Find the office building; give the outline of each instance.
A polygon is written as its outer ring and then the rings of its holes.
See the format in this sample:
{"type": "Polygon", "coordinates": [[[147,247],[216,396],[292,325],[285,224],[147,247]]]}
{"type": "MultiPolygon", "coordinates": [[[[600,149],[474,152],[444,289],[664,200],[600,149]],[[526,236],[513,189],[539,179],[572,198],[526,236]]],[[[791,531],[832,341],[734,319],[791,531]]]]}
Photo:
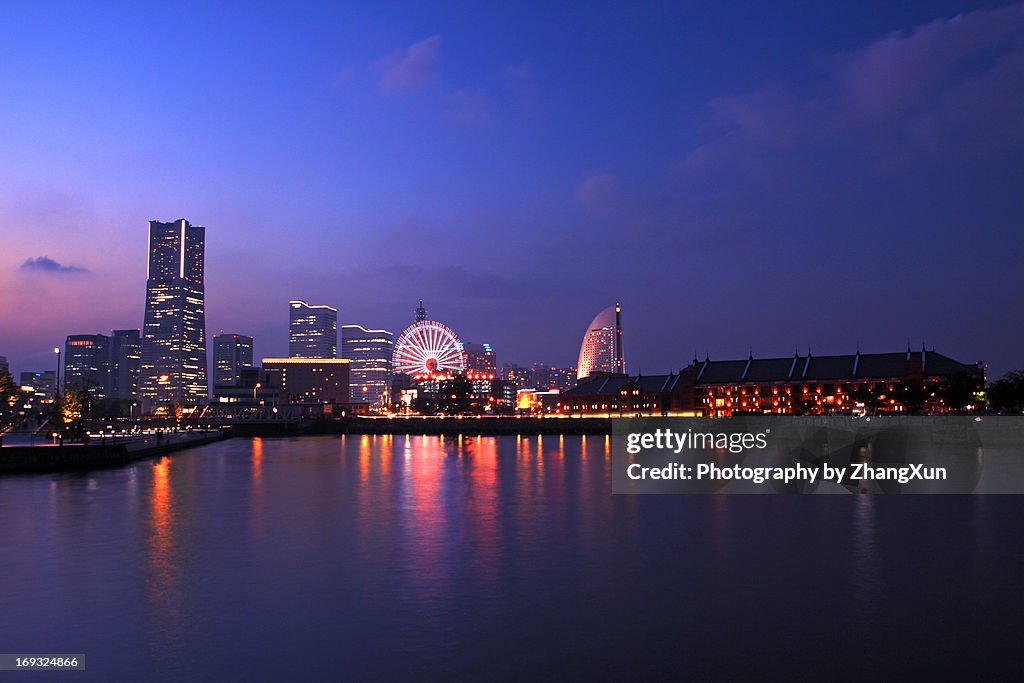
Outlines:
{"type": "Polygon", "coordinates": [[[490,344],[486,343],[482,343],[465,342],[463,348],[465,369],[468,374],[493,378],[497,376],[497,367],[495,354],[490,344]]]}
{"type": "Polygon", "coordinates": [[[289,356],[293,358],[337,358],[337,332],[338,320],[337,309],[324,305],[311,305],[301,300],[291,300],[289,304],[289,356]]]}
{"type": "Polygon", "coordinates": [[[493,374],[487,375],[472,375],[467,373],[472,386],[471,399],[472,412],[487,414],[513,415],[516,409],[517,393],[516,384],[506,380],[495,378],[493,374]]]}
{"type": "Polygon", "coordinates": [[[56,392],[56,371],[50,370],[42,372],[21,372],[19,378],[19,385],[25,391],[28,386],[33,395],[36,403],[52,402],[56,392]]]}
{"type": "Polygon", "coordinates": [[[349,359],[326,358],[322,359],[306,358],[263,358],[262,367],[269,385],[278,390],[281,401],[292,403],[321,404],[349,404],[349,371],[350,363],[349,359]]]}
{"type": "Polygon", "coordinates": [[[205,330],[205,227],[191,225],[185,218],[169,223],[150,221],[147,288],[141,355],[140,392],[145,410],[162,414],[177,404],[184,406],[205,402],[208,396],[207,353],[205,330]]]}
{"type": "Polygon", "coordinates": [[[230,385],[218,384],[214,385],[214,402],[219,405],[226,404],[234,404],[238,406],[259,406],[276,405],[282,401],[280,391],[274,386],[260,366],[240,368],[236,384],[230,385]]]}
{"type": "Polygon", "coordinates": [[[253,367],[253,338],[245,335],[223,333],[214,337],[213,343],[214,347],[214,387],[241,385],[242,370],[253,367]]]}
{"type": "Polygon", "coordinates": [[[87,391],[95,401],[104,400],[108,395],[110,376],[110,337],[102,334],[93,335],[69,335],[66,340],[64,356],[64,391],[87,391]]]}
{"type": "Polygon", "coordinates": [[[133,401],[138,398],[139,378],[141,366],[141,335],[139,329],[125,329],[123,330],[113,330],[110,339],[109,382],[108,398],[116,400],[128,400],[133,401]]]}
{"type": "Polygon", "coordinates": [[[341,356],[350,361],[350,402],[376,404],[380,403],[383,395],[388,391],[392,372],[393,334],[386,330],[368,329],[358,324],[341,325],[342,344],[341,356]]]}

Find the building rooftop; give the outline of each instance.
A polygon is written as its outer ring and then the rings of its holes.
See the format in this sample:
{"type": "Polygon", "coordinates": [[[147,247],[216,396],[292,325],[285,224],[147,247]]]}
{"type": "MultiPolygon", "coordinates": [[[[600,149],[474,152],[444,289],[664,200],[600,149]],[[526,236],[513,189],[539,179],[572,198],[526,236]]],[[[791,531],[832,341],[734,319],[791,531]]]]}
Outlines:
{"type": "Polygon", "coordinates": [[[635,386],[645,393],[672,392],[678,389],[683,373],[693,373],[696,385],[767,383],[848,381],[901,378],[920,368],[924,377],[946,377],[957,374],[979,375],[983,369],[977,364],[964,364],[934,351],[911,351],[907,352],[816,356],[810,354],[781,358],[756,359],[752,355],[745,360],[696,360],[681,373],[653,375],[629,375],[600,373],[581,379],[575,387],[564,392],[565,395],[614,395],[627,386],[635,386]]]}
{"type": "Polygon", "coordinates": [[[910,351],[905,352],[868,354],[829,355],[821,356],[796,354],[787,358],[756,359],[752,355],[746,360],[695,360],[689,367],[697,373],[697,384],[732,384],[803,381],[847,381],[859,379],[879,379],[901,377],[919,369],[925,377],[944,377],[960,373],[977,374],[983,372],[979,365],[961,363],[935,351],[910,351]]]}
{"type": "Polygon", "coordinates": [[[672,392],[678,387],[680,375],[672,373],[657,375],[628,375],[604,373],[590,376],[579,381],[576,386],[561,393],[568,396],[579,395],[604,394],[609,395],[617,394],[625,387],[634,386],[645,393],[672,392]]]}

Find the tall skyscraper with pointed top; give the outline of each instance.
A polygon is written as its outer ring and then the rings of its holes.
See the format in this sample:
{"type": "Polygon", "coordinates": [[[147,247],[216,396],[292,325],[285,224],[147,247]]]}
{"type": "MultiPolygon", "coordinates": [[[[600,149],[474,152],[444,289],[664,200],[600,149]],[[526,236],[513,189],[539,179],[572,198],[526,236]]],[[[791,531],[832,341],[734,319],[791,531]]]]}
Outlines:
{"type": "Polygon", "coordinates": [[[141,355],[140,394],[145,410],[163,412],[176,404],[193,405],[206,401],[208,397],[204,272],[205,246],[205,227],[191,225],[185,218],[169,223],[150,221],[147,289],[141,355]]]}

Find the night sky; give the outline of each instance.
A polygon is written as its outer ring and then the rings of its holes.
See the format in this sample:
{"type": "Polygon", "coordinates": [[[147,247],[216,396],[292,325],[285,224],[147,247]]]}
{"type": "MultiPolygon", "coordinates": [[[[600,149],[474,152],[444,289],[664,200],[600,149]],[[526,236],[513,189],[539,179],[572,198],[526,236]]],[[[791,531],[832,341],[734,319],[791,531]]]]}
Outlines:
{"type": "Polygon", "coordinates": [[[49,369],[65,335],[142,326],[148,220],[186,219],[207,227],[207,325],[210,338],[220,330],[255,335],[257,356],[285,355],[289,298],[337,306],[340,320],[399,331],[412,322],[417,301],[468,341],[493,343],[500,362],[574,364],[585,326],[599,310],[621,299],[628,369],[652,374],[682,367],[696,354],[716,358],[759,356],[892,351],[925,344],[962,361],[986,360],[991,378],[1024,364],[1024,5],[936,1],[871,3],[861,1],[725,7],[720,3],[463,3],[241,3],[229,10],[202,3],[3,3],[0,12],[0,346],[16,371],[49,369]]]}

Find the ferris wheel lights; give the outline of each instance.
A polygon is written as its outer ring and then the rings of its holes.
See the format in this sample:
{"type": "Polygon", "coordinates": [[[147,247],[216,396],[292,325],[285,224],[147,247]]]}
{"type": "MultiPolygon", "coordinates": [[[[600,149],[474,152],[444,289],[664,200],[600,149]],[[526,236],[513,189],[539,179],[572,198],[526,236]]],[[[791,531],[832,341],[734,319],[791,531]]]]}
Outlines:
{"type": "Polygon", "coordinates": [[[445,325],[435,321],[423,320],[415,323],[404,331],[395,342],[393,357],[393,367],[395,372],[402,373],[421,379],[441,378],[464,372],[464,359],[461,342],[453,331],[445,325]]]}

